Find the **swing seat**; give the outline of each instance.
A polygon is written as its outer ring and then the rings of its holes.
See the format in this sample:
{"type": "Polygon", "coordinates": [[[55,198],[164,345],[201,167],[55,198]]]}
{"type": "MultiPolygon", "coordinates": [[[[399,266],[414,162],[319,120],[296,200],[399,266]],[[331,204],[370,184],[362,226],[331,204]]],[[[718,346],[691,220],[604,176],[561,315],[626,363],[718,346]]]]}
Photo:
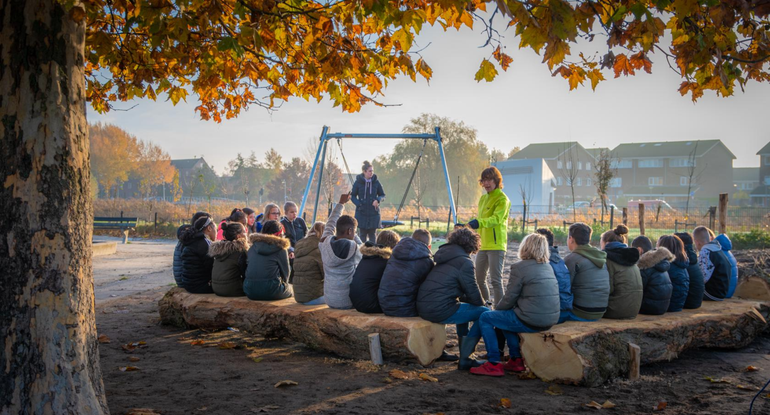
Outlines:
{"type": "Polygon", "coordinates": [[[392,227],[404,225],[404,223],[400,221],[381,221],[382,228],[390,228],[392,227]]]}

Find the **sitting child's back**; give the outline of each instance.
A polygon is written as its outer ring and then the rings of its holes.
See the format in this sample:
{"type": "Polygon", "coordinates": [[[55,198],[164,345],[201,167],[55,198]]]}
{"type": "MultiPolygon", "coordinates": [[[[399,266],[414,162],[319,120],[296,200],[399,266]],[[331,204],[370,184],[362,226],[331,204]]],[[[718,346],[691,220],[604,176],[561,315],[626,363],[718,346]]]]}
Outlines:
{"type": "Polygon", "coordinates": [[[430,235],[427,231],[419,229],[413,233],[412,237],[407,237],[403,239],[396,245],[385,269],[379,288],[378,297],[381,308],[386,315],[398,317],[417,317],[416,300],[419,287],[434,265],[430,248],[430,235]]]}
{"type": "Polygon", "coordinates": [[[381,280],[388,261],[392,254],[392,249],[398,242],[400,238],[395,232],[384,230],[377,237],[377,244],[368,242],[361,248],[362,258],[357,267],[350,285],[350,299],[355,309],[360,312],[370,314],[383,313],[379,304],[378,293],[381,280]]]}
{"type": "Polygon", "coordinates": [[[357,222],[354,218],[348,215],[342,215],[344,204],[351,198],[347,194],[340,196],[340,203],[335,205],[325,226],[319,247],[322,257],[324,272],[324,298],[329,308],[346,309],[353,308],[349,295],[350,284],[356,268],[362,257],[359,247],[361,241],[356,234],[357,222]]]}

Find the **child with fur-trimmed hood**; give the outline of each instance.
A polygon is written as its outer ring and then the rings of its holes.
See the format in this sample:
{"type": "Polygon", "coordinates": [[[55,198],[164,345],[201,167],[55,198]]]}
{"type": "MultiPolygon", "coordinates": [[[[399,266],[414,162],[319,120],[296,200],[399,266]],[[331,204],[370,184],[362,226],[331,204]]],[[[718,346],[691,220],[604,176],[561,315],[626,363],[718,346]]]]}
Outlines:
{"type": "Polygon", "coordinates": [[[222,227],[223,239],[214,242],[210,245],[208,255],[214,258],[212,273],[212,288],[215,294],[226,297],[233,297],[244,296],[243,285],[247,264],[247,252],[250,246],[247,236],[247,228],[238,222],[232,222],[222,227]]]}
{"type": "Polygon", "coordinates": [[[368,242],[360,248],[362,257],[351,280],[349,296],[354,308],[360,312],[370,314],[382,313],[378,298],[378,291],[385,268],[392,254],[392,250],[400,240],[399,235],[392,231],[384,230],[377,237],[376,244],[368,242]]]}
{"type": "Polygon", "coordinates": [[[243,289],[249,299],[267,301],[285,299],[293,296],[293,290],[288,281],[290,270],[288,251],[291,242],[284,237],[283,227],[277,220],[269,220],[263,224],[261,233],[252,234],[249,239],[252,245],[247,254],[248,264],[243,289]]]}
{"type": "Polygon", "coordinates": [[[654,249],[651,240],[645,236],[639,236],[632,241],[632,247],[637,248],[641,255],[637,264],[642,277],[643,289],[643,295],[642,304],[639,313],[650,315],[662,315],[668,310],[673,291],[673,287],[668,272],[671,266],[671,261],[676,258],[668,249],[661,247],[654,249]]]}

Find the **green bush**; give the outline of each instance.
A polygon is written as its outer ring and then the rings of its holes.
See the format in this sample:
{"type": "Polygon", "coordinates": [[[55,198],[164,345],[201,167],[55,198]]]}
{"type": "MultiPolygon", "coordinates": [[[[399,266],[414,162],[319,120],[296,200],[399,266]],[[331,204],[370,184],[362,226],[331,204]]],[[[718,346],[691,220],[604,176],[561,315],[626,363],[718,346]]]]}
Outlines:
{"type": "Polygon", "coordinates": [[[765,249],[770,248],[770,232],[765,230],[755,229],[749,232],[743,233],[734,233],[728,234],[733,244],[733,249],[741,250],[746,249],[765,249]]]}

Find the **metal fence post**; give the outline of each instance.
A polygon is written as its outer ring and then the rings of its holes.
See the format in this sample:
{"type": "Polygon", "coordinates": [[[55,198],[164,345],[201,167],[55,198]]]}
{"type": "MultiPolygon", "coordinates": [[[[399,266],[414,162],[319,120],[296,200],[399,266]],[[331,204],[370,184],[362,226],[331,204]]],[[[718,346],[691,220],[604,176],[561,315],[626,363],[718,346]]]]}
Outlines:
{"type": "Polygon", "coordinates": [[[627,225],[628,223],[628,209],[629,208],[626,207],[622,208],[622,221],[624,225],[627,225]]]}

